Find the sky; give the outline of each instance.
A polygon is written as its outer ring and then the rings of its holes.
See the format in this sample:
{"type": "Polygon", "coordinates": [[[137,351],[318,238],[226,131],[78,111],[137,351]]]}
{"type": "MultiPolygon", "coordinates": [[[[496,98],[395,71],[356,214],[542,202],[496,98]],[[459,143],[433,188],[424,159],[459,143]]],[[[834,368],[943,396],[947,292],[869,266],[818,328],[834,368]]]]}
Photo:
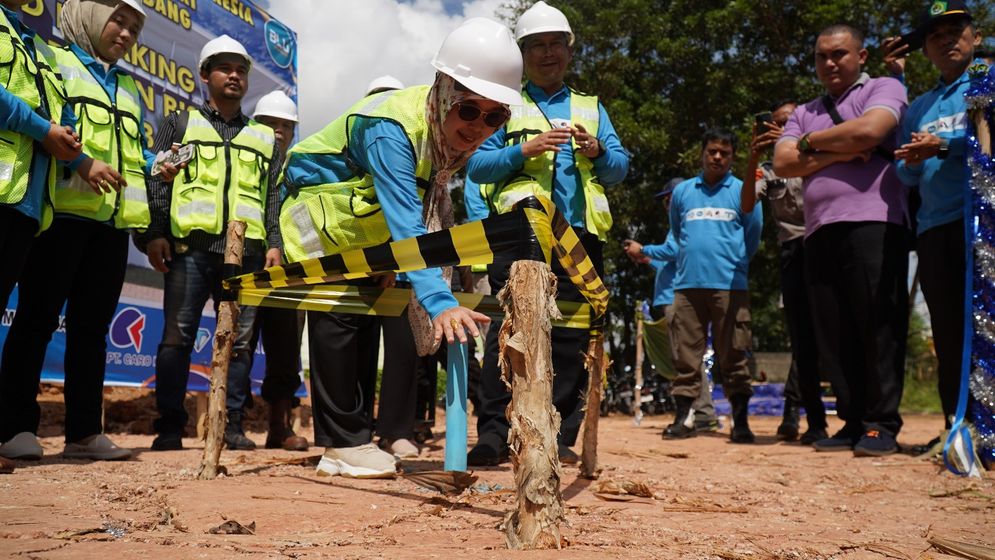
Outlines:
{"type": "Polygon", "coordinates": [[[257,2],[272,15],[295,31],[298,38],[298,97],[300,117],[299,137],[303,138],[321,129],[364,95],[367,86],[374,78],[388,74],[400,79],[406,86],[431,83],[434,75],[431,60],[447,34],[468,17],[482,16],[496,19],[494,14],[503,0],[271,0],[257,2]]]}

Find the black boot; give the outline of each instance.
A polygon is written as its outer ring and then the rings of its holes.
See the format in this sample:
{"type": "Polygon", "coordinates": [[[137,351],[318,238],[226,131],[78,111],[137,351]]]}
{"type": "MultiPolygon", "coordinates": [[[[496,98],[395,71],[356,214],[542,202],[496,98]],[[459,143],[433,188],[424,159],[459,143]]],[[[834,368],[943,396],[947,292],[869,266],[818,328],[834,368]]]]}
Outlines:
{"type": "Polygon", "coordinates": [[[662,435],[663,439],[674,439],[687,438],[695,435],[693,424],[690,420],[691,414],[691,410],[694,399],[690,397],[676,396],[674,398],[677,408],[674,422],[663,431],[662,435]],[[687,424],[691,424],[690,428],[687,424]]]}
{"type": "Polygon", "coordinates": [[[785,441],[793,441],[797,439],[800,431],[800,415],[799,408],[797,404],[786,400],[784,404],[784,408],[782,421],[778,428],[776,433],[777,439],[785,441]]]}
{"type": "Polygon", "coordinates": [[[748,420],[748,411],[749,395],[734,395],[729,398],[732,410],[732,427],[730,439],[733,443],[754,443],[755,437],[749,427],[748,420]]]}
{"type": "Polygon", "coordinates": [[[224,442],[227,448],[231,450],[252,450],[256,448],[255,443],[245,436],[242,426],[242,414],[238,413],[229,413],[228,421],[224,433],[224,442]]]}

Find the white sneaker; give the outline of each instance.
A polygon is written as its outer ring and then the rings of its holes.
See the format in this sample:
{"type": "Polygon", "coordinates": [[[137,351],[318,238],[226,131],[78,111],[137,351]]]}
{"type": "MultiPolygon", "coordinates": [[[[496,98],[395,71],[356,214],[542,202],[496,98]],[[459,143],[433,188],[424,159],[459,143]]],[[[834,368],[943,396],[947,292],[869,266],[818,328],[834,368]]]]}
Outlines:
{"type": "Polygon", "coordinates": [[[415,458],[419,456],[420,450],[411,440],[402,438],[394,441],[380,439],[380,447],[391,453],[398,459],[404,459],[415,458]]]}
{"type": "Polygon", "coordinates": [[[63,454],[63,458],[78,459],[105,460],[107,461],[118,460],[126,460],[130,458],[132,454],[131,450],[118,447],[109,437],[101,433],[83,439],[77,442],[67,444],[64,449],[63,454]]]}
{"type": "Polygon", "coordinates": [[[341,476],[355,478],[394,478],[397,470],[397,462],[394,456],[380,449],[373,442],[356,447],[342,448],[327,448],[316,469],[316,474],[320,476],[341,476]]]}
{"type": "Polygon", "coordinates": [[[43,455],[43,450],[38,440],[36,435],[30,432],[20,432],[0,447],[0,456],[10,459],[35,460],[40,460],[43,455]]]}

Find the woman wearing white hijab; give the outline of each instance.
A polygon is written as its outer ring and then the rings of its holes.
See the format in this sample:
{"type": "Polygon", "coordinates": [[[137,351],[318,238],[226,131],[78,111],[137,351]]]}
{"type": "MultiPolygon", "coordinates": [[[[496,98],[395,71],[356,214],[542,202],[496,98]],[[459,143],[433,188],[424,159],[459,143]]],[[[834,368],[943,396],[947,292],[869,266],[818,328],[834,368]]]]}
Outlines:
{"type": "MultiPolygon", "coordinates": [[[[384,92],[364,98],[318,133],[300,142],[289,153],[284,176],[289,195],[281,210],[281,231],[288,260],[294,261],[366,247],[392,239],[396,241],[454,225],[447,186],[453,174],[463,167],[472,152],[511,116],[507,104],[520,103],[522,57],[509,29],[493,21],[474,17],[447,36],[433,62],[437,71],[433,85],[384,92]]],[[[312,393],[316,444],[327,448],[318,466],[318,474],[374,478],[395,476],[395,458],[372,444],[370,411],[364,398],[376,377],[379,323],[376,317],[330,313],[308,312],[312,393]]],[[[438,268],[406,273],[420,306],[408,305],[408,315],[421,350],[442,339],[466,341],[464,329],[477,336],[476,321],[487,322],[486,316],[459,306],[438,268]]],[[[372,279],[355,283],[372,285],[372,279]]]]}
{"type": "Polygon", "coordinates": [[[35,397],[47,345],[59,323],[59,314],[65,303],[65,458],[120,460],[131,457],[130,450],[117,447],[102,431],[102,395],[106,357],[106,336],[118,303],[126,268],[130,230],[148,227],[149,213],[144,183],[154,155],[146,147],[141,99],[133,78],[115,64],[136,42],[146,17],[139,0],[67,0],[62,7],[58,25],[69,45],[56,52],[70,102],[79,119],[77,125],[84,153],[71,163],[59,179],[52,203],[56,214],[52,226],[36,240],[20,281],[17,313],[7,338],[0,367],[0,425],[14,426],[25,447],[37,446],[35,457],[42,455],[36,439],[40,410],[35,397]]]}

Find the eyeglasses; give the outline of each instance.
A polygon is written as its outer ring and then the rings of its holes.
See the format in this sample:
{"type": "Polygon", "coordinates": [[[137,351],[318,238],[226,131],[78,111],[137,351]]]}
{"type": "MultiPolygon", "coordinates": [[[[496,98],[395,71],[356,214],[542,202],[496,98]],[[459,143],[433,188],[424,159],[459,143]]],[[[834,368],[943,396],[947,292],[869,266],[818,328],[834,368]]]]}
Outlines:
{"type": "Polygon", "coordinates": [[[472,104],[461,102],[456,102],[452,107],[457,109],[460,119],[467,122],[472,122],[481,117],[488,127],[495,128],[499,127],[505,123],[510,117],[510,112],[505,108],[495,111],[484,112],[477,106],[472,104]]]}

